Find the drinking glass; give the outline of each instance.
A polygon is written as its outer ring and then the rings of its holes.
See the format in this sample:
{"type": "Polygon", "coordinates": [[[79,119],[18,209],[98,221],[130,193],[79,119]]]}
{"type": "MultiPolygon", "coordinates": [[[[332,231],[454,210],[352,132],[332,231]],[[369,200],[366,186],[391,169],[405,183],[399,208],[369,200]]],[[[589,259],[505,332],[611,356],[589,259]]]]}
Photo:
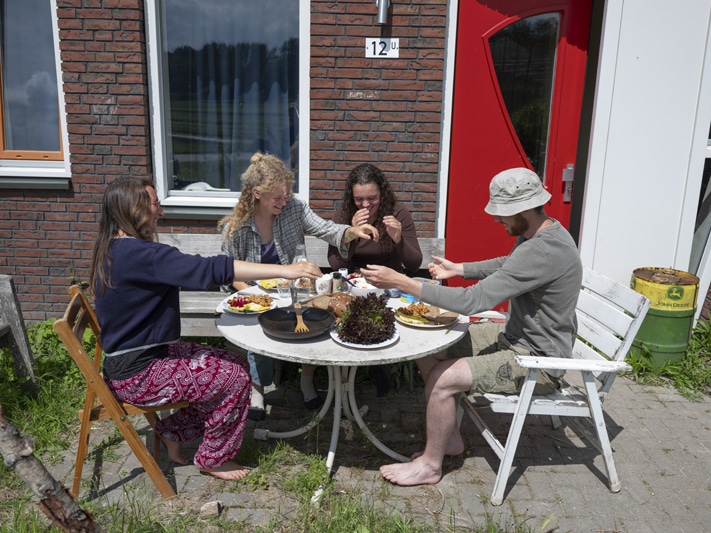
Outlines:
{"type": "Polygon", "coordinates": [[[283,279],[277,279],[277,285],[278,295],[280,299],[289,299],[291,296],[290,291],[289,280],[283,279]]]}

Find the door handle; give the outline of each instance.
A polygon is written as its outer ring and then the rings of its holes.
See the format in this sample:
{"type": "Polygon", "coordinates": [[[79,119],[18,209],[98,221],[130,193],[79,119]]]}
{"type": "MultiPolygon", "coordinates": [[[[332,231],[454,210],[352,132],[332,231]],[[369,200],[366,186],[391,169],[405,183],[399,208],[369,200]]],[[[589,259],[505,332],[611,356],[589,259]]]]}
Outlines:
{"type": "Polygon", "coordinates": [[[572,200],[572,196],[574,176],[574,164],[568,164],[562,173],[562,181],[564,185],[564,203],[570,203],[572,200]]]}

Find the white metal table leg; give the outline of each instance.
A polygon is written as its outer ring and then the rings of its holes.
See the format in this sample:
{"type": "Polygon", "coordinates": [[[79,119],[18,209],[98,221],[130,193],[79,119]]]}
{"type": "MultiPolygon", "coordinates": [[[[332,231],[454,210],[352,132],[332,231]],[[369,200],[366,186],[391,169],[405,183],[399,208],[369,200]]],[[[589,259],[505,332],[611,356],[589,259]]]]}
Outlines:
{"type": "Polygon", "coordinates": [[[358,367],[348,367],[348,382],[347,391],[348,395],[347,400],[351,414],[361,430],[365,434],[369,441],[385,454],[394,459],[401,462],[410,462],[410,459],[395,452],[380,442],[370,430],[364,422],[357,404],[355,393],[355,378],[358,367]]]}
{"type": "Polygon", "coordinates": [[[333,425],[330,445],[326,463],[328,473],[330,474],[334,462],[340,428],[341,411],[343,402],[342,387],[342,379],[334,379],[335,397],[333,409],[333,425]]]}
{"type": "MultiPolygon", "coordinates": [[[[333,379],[332,387],[329,383],[329,392],[333,389],[335,393],[333,412],[333,424],[330,444],[326,462],[327,473],[330,479],[331,472],[335,458],[340,429],[340,424],[341,412],[343,401],[342,388],[342,376],[338,376],[338,379],[333,379]]],[[[322,484],[315,492],[310,501],[313,504],[318,504],[323,494],[324,487],[322,484]]],[[[329,379],[333,378],[333,373],[329,372],[329,379]]]]}
{"type": "MultiPolygon", "coordinates": [[[[330,407],[334,399],[334,395],[336,388],[336,383],[334,367],[327,366],[329,382],[327,396],[318,414],[308,423],[302,427],[291,431],[281,432],[277,432],[262,428],[258,428],[254,430],[254,438],[258,440],[266,440],[270,438],[282,439],[289,438],[301,435],[309,431],[321,421],[330,407]]],[[[337,399],[335,403],[340,404],[337,399]]],[[[340,380],[338,386],[340,390],[340,380]]]]}

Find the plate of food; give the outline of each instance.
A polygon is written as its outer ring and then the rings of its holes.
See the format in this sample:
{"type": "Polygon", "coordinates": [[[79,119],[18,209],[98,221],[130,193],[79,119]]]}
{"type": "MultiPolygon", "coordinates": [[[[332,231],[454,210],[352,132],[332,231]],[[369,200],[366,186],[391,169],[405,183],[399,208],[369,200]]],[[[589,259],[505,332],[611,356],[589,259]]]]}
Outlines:
{"type": "Polygon", "coordinates": [[[279,278],[272,278],[266,279],[257,280],[256,284],[263,289],[270,291],[277,290],[279,283],[283,279],[279,278]]]}
{"type": "Polygon", "coordinates": [[[399,332],[395,328],[393,335],[389,338],[380,342],[372,344],[363,344],[346,341],[340,338],[336,329],[332,329],[330,332],[331,338],[337,343],[347,347],[358,349],[377,349],[387,347],[396,343],[399,339],[399,332]]]}
{"type": "Polygon", "coordinates": [[[334,341],[345,346],[361,349],[376,349],[391,345],[398,341],[399,334],[395,326],[394,311],[386,306],[387,297],[385,295],[377,296],[372,292],[364,296],[351,298],[344,310],[338,316],[338,321],[335,328],[331,332],[331,336],[334,341]]]}
{"type": "Polygon", "coordinates": [[[405,306],[401,307],[395,310],[395,319],[399,322],[409,326],[429,329],[446,327],[456,322],[459,318],[459,314],[451,311],[442,311],[438,308],[421,302],[415,302],[405,306]]]}
{"type": "Polygon", "coordinates": [[[222,301],[222,309],[230,313],[243,315],[250,314],[258,314],[267,311],[276,307],[276,302],[268,295],[244,294],[238,293],[229,296],[222,301]]]}

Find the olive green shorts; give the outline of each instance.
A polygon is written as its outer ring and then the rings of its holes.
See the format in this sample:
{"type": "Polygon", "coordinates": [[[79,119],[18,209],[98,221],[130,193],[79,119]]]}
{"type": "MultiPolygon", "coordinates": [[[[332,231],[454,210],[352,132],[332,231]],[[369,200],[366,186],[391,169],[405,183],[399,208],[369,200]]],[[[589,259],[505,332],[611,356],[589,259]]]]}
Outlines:
{"type": "MultiPolygon", "coordinates": [[[[521,390],[528,370],[521,367],[515,362],[516,355],[530,355],[530,351],[519,346],[511,345],[504,335],[504,324],[488,322],[470,324],[467,335],[450,348],[448,354],[449,358],[465,358],[469,366],[473,379],[469,394],[478,393],[492,393],[515,394],[521,390]]],[[[549,394],[559,388],[559,381],[541,370],[533,394],[549,394]]]]}

